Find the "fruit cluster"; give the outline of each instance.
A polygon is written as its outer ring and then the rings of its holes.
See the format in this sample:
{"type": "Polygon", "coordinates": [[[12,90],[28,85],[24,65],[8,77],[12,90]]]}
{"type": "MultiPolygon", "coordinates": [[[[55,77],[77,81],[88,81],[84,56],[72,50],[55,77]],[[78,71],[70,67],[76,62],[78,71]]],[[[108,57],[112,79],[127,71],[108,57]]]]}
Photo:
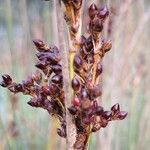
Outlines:
{"type": "Polygon", "coordinates": [[[61,59],[59,51],[57,47],[55,46],[47,46],[43,41],[39,40],[35,40],[33,41],[36,47],[38,52],[36,55],[39,61],[37,62],[35,66],[39,69],[25,80],[22,81],[22,83],[17,83],[13,82],[11,77],[8,74],[2,75],[3,80],[0,84],[2,87],[6,87],[9,90],[15,94],[21,92],[26,95],[30,95],[32,97],[30,101],[28,101],[28,104],[33,107],[40,107],[46,109],[50,114],[56,116],[61,122],[63,117],[65,109],[64,102],[64,92],[62,86],[63,86],[62,71],[61,65],[60,62],[61,59]]]}
{"type": "MultiPolygon", "coordinates": [[[[88,36],[81,36],[77,47],[75,55],[73,59],[73,64],[74,76],[72,80],[72,86],[74,98],[72,101],[72,104],[68,109],[76,126],[77,136],[75,146],[76,149],[84,149],[86,145],[90,132],[95,132],[101,129],[106,127],[110,121],[115,120],[123,120],[127,116],[127,112],[120,110],[119,104],[113,105],[110,110],[106,110],[100,105],[99,105],[97,100],[102,94],[102,86],[100,80],[103,71],[102,64],[102,60],[106,52],[107,52],[111,49],[112,45],[111,40],[102,39],[101,34],[106,19],[109,14],[109,12],[106,6],[99,8],[94,4],[92,4],[89,9],[89,17],[90,19],[88,27],[89,31],[88,36]]],[[[62,69],[61,58],[59,50],[56,46],[49,46],[41,40],[33,40],[34,43],[38,52],[36,54],[38,61],[35,66],[39,69],[25,80],[21,83],[17,83],[13,82],[11,77],[6,74],[2,76],[3,80],[0,85],[9,89],[12,93],[17,93],[21,92],[26,95],[30,95],[32,97],[28,104],[33,107],[40,107],[46,109],[50,115],[54,116],[59,119],[61,128],[57,128],[57,133],[62,137],[66,137],[66,112],[65,99],[63,87],[63,82],[62,69]]],[[[75,36],[78,31],[79,27],[79,14],[82,4],[82,0],[63,0],[65,7],[65,18],[69,26],[70,36],[75,36]]],[[[71,38],[71,40],[75,40],[75,38],[71,38]]]]}

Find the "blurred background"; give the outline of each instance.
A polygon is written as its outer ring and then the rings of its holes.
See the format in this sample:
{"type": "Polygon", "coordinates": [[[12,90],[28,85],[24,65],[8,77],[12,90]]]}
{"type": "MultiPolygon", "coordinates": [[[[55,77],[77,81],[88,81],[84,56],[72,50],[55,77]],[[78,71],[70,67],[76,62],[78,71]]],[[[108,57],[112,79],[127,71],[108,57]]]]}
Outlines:
{"type": "MultiPolygon", "coordinates": [[[[103,82],[103,92],[102,103],[104,107],[109,109],[114,103],[120,103],[121,109],[129,112],[128,116],[125,120],[111,123],[107,128],[101,130],[99,133],[93,134],[90,140],[89,150],[149,150],[150,144],[150,68],[148,67],[150,64],[150,12],[150,0],[94,0],[86,0],[85,7],[84,16],[86,16],[86,10],[93,1],[99,5],[107,4],[110,10],[110,14],[103,33],[103,36],[112,40],[113,46],[112,50],[105,56],[103,63],[104,67],[103,82]]],[[[51,44],[56,42],[57,38],[55,34],[55,11],[53,6],[53,2],[45,2],[41,0],[0,0],[0,51],[1,55],[0,62],[0,75],[6,73],[11,75],[16,82],[20,82],[28,75],[34,72],[35,68],[34,65],[36,61],[35,56],[35,48],[32,42],[32,39],[37,38],[42,39],[51,44]]],[[[34,109],[26,104],[30,97],[20,95],[14,96],[8,91],[0,87],[0,150],[55,150],[65,150],[65,140],[58,137],[55,130],[57,125],[56,121],[50,117],[46,111],[41,109],[34,109]]]]}

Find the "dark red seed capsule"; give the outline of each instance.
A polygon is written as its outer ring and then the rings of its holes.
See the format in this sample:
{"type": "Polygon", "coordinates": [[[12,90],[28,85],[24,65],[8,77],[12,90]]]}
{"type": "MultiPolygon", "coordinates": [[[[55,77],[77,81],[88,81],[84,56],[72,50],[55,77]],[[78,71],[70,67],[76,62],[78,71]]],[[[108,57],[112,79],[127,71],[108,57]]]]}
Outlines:
{"type": "Polygon", "coordinates": [[[82,104],[81,103],[79,99],[79,98],[76,97],[73,101],[73,106],[78,107],[82,104]]]}
{"type": "Polygon", "coordinates": [[[112,110],[114,114],[120,111],[120,107],[118,103],[114,105],[111,107],[111,111],[112,110]]]}
{"type": "Polygon", "coordinates": [[[103,107],[101,106],[97,106],[96,110],[95,114],[96,112],[96,115],[102,115],[104,111],[103,107]]]}
{"type": "Polygon", "coordinates": [[[121,120],[125,119],[128,114],[128,113],[124,111],[121,111],[117,113],[116,116],[119,120],[121,120]]]}
{"type": "Polygon", "coordinates": [[[102,117],[107,120],[109,120],[111,118],[112,114],[112,112],[110,111],[105,111],[102,113],[102,117]]]}
{"type": "Polygon", "coordinates": [[[101,74],[103,70],[101,62],[102,61],[98,62],[96,69],[96,78],[101,74]]]}
{"type": "Polygon", "coordinates": [[[3,80],[6,86],[7,84],[7,86],[10,85],[12,82],[12,78],[7,74],[3,74],[5,75],[2,75],[3,80]]]}
{"type": "Polygon", "coordinates": [[[78,91],[80,88],[80,81],[76,78],[78,77],[74,77],[72,81],[72,87],[74,91],[78,91]]]}
{"type": "Polygon", "coordinates": [[[86,39],[85,47],[87,52],[90,53],[88,52],[92,52],[93,48],[93,45],[92,36],[88,36],[90,37],[86,39]]]}
{"type": "Polygon", "coordinates": [[[24,89],[23,88],[22,84],[18,83],[20,84],[16,84],[14,87],[17,92],[23,92],[24,89]]]}
{"type": "Polygon", "coordinates": [[[56,74],[61,74],[62,70],[62,66],[59,64],[55,65],[52,66],[52,71],[56,74]]]}
{"type": "Polygon", "coordinates": [[[109,14],[109,12],[107,6],[103,6],[99,11],[98,13],[98,17],[101,19],[105,19],[109,14]]]}
{"type": "Polygon", "coordinates": [[[73,64],[76,69],[80,69],[82,67],[83,63],[83,61],[79,55],[75,55],[73,64]]]}
{"type": "Polygon", "coordinates": [[[97,32],[101,32],[103,29],[103,25],[101,20],[97,19],[93,22],[93,30],[97,32]]]}
{"type": "Polygon", "coordinates": [[[61,84],[62,82],[62,76],[60,75],[54,75],[51,80],[51,82],[55,83],[56,84],[61,84]]]}
{"type": "Polygon", "coordinates": [[[91,122],[90,118],[86,117],[87,118],[83,118],[82,122],[86,125],[89,125],[91,122]]]}
{"type": "Polygon", "coordinates": [[[33,39],[33,42],[35,45],[38,51],[45,51],[49,50],[49,49],[43,41],[39,39],[35,39],[34,41],[33,39]]]}
{"type": "Polygon", "coordinates": [[[43,70],[45,70],[47,65],[46,64],[44,61],[39,61],[41,62],[37,62],[35,66],[40,69],[43,70]]]}
{"type": "Polygon", "coordinates": [[[42,86],[42,92],[47,95],[51,94],[50,93],[50,91],[49,86],[42,86]]]}
{"type": "Polygon", "coordinates": [[[99,84],[95,86],[94,85],[93,89],[90,90],[90,97],[93,98],[91,99],[96,98],[102,95],[102,88],[100,84],[99,84]]]}
{"type": "Polygon", "coordinates": [[[4,87],[8,87],[7,86],[4,82],[3,80],[1,83],[0,81],[0,86],[4,87]]]}
{"type": "Polygon", "coordinates": [[[68,108],[68,111],[71,113],[69,114],[76,115],[78,110],[77,109],[76,107],[72,106],[68,108]]]}
{"type": "Polygon", "coordinates": [[[89,7],[89,16],[91,19],[95,19],[94,18],[96,15],[98,11],[98,8],[97,7],[94,3],[90,5],[92,6],[89,7]]]}
{"type": "Polygon", "coordinates": [[[82,88],[81,92],[80,93],[80,99],[83,100],[87,100],[88,98],[88,94],[86,89],[82,88]]]}

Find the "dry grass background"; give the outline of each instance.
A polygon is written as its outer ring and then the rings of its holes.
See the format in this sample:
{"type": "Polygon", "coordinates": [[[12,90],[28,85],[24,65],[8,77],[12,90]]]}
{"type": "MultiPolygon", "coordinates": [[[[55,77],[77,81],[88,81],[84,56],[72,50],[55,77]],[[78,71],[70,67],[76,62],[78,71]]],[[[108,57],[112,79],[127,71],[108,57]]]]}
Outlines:
{"type": "MultiPolygon", "coordinates": [[[[149,0],[102,0],[96,0],[98,4],[106,2],[111,9],[111,12],[109,20],[111,20],[111,30],[108,34],[107,25],[103,34],[113,40],[113,47],[110,53],[108,53],[104,59],[103,91],[102,104],[108,109],[112,104],[120,102],[121,108],[129,112],[127,119],[119,122],[114,122],[100,132],[91,136],[89,149],[92,150],[145,150],[149,150],[150,144],[150,83],[150,71],[149,67],[150,59],[149,60],[150,54],[150,4],[149,0]]],[[[36,60],[34,54],[35,54],[34,47],[31,40],[35,38],[40,38],[50,43],[56,42],[55,29],[55,15],[52,6],[52,2],[43,2],[40,0],[19,0],[0,0],[0,74],[7,73],[12,75],[18,82],[34,71],[34,64],[36,60]]],[[[65,141],[60,139],[56,134],[54,128],[56,128],[56,122],[51,123],[50,119],[46,111],[29,107],[26,103],[29,97],[23,96],[22,95],[14,96],[4,89],[0,87],[0,149],[21,150],[39,150],[43,149],[54,150],[61,150],[65,149],[65,141]]],[[[95,0],[86,0],[86,7],[95,0]]]]}

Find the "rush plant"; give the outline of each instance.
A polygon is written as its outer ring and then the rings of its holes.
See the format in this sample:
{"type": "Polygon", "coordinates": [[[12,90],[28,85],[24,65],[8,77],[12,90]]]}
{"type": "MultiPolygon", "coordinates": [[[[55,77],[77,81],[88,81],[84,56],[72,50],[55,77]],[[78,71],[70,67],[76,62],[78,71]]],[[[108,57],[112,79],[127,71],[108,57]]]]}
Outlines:
{"type": "Polygon", "coordinates": [[[47,110],[49,114],[59,120],[60,126],[57,130],[59,136],[67,139],[67,145],[68,150],[83,150],[87,149],[88,142],[89,136],[94,132],[98,132],[101,128],[105,128],[111,121],[118,120],[123,120],[127,116],[127,112],[121,110],[118,103],[112,106],[110,110],[106,110],[99,104],[98,99],[102,94],[102,88],[101,79],[103,71],[102,61],[106,53],[111,49],[112,45],[111,41],[103,38],[101,34],[104,26],[105,21],[109,15],[109,11],[106,5],[99,8],[93,3],[89,8],[88,13],[89,17],[88,32],[81,36],[82,19],[81,17],[83,4],[83,0],[62,0],[63,4],[60,8],[63,8],[63,15],[68,27],[69,37],[69,49],[68,58],[70,58],[68,69],[70,73],[70,79],[69,79],[72,89],[69,94],[71,94],[72,99],[67,99],[64,86],[66,81],[64,79],[62,58],[65,57],[60,53],[64,49],[59,49],[55,46],[50,46],[41,40],[37,39],[33,41],[37,51],[36,56],[38,58],[38,62],[34,66],[38,69],[32,75],[28,77],[20,83],[17,83],[7,74],[2,75],[2,81],[0,84],[1,86],[6,88],[12,92],[12,93],[16,94],[21,92],[25,95],[30,95],[31,99],[27,102],[30,106],[35,107],[39,107],[47,110]],[[73,129],[68,129],[70,125],[71,124],[75,127],[75,131],[69,132],[73,129]],[[67,101],[69,101],[71,105],[68,107],[67,101]],[[70,118],[71,122],[69,120],[70,118]]]}

